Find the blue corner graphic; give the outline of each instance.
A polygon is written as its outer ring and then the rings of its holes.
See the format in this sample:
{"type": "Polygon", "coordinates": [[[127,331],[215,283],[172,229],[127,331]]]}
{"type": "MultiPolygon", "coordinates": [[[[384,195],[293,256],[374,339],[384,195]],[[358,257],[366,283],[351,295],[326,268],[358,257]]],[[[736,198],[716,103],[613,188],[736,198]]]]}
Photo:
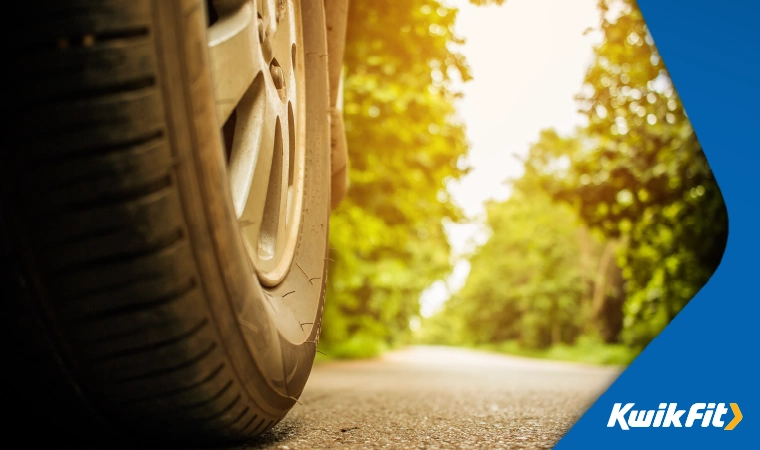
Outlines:
{"type": "Polygon", "coordinates": [[[705,287],[598,400],[558,444],[559,449],[625,448],[757,448],[757,431],[760,427],[760,368],[760,156],[760,146],[755,136],[760,127],[760,2],[731,0],[720,2],[700,0],[639,0],[640,7],[724,196],[729,218],[729,239],[721,265],[705,287]],[[735,402],[741,409],[742,418],[731,431],[695,420],[693,427],[632,428],[626,431],[619,426],[607,427],[615,403],[634,403],[637,410],[657,410],[661,403],[674,404],[687,411],[679,418],[683,425],[692,405],[699,402],[723,404],[729,410],[724,416],[726,426],[736,416],[729,405],[735,402]]]}

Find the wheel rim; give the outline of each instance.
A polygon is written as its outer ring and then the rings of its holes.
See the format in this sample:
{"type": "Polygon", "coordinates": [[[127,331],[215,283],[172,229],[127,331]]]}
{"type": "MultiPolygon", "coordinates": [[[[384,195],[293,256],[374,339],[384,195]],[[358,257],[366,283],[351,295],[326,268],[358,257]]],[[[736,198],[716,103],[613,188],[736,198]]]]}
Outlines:
{"type": "Polygon", "coordinates": [[[209,52],[213,78],[218,121],[222,124],[228,158],[228,172],[234,208],[250,264],[263,285],[273,287],[280,283],[288,273],[295,253],[303,205],[305,151],[304,126],[304,62],[300,4],[292,0],[211,0],[212,12],[216,17],[209,29],[209,52]]]}

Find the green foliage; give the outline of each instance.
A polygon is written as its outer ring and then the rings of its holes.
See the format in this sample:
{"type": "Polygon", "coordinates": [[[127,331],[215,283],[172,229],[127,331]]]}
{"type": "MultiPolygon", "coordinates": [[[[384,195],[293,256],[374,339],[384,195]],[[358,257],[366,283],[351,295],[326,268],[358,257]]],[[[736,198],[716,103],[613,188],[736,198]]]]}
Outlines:
{"type": "Polygon", "coordinates": [[[537,189],[518,188],[509,199],[501,203],[491,203],[488,207],[488,226],[493,231],[488,241],[470,257],[471,270],[465,286],[447,302],[442,313],[426,323],[426,340],[457,344],[492,344],[514,340],[527,349],[541,349],[562,343],[571,344],[584,331],[586,314],[581,313],[591,308],[583,260],[592,249],[598,253],[599,244],[586,232],[573,210],[568,206],[554,203],[546,193],[537,189]],[[436,325],[435,320],[442,320],[444,324],[436,325]],[[444,335],[441,330],[447,330],[450,334],[444,335]]]}
{"type": "MultiPolygon", "coordinates": [[[[600,0],[602,39],[577,100],[588,124],[569,137],[544,130],[526,157],[524,176],[512,181],[513,195],[507,201],[488,205],[489,241],[472,255],[470,277],[439,314],[424,320],[419,341],[483,347],[528,355],[624,365],[674,317],[712,274],[720,260],[727,236],[727,217],[721,194],[641,15],[632,0],[600,0]]],[[[320,348],[333,357],[369,357],[411,338],[408,320],[419,313],[418,296],[434,281],[444,278],[450,270],[449,248],[441,221],[461,219],[446,190],[446,183],[466,172],[459,163],[467,149],[463,125],[454,120],[452,78],[470,79],[465,59],[451,50],[460,39],[451,32],[457,12],[437,0],[351,2],[347,40],[344,113],[349,147],[351,186],[347,200],[332,215],[331,228],[331,265],[320,348]]],[[[502,3],[498,0],[471,0],[475,4],[502,3]]]]}
{"type": "Polygon", "coordinates": [[[537,350],[527,349],[516,341],[506,341],[498,344],[482,345],[476,348],[504,353],[529,357],[576,362],[589,364],[616,365],[624,366],[630,364],[638,352],[622,344],[610,344],[592,337],[580,336],[573,345],[558,344],[546,349],[537,350]]]}
{"type": "Polygon", "coordinates": [[[578,97],[589,124],[581,133],[582,147],[568,155],[573,161],[569,171],[558,178],[548,169],[545,186],[556,198],[575,205],[584,221],[600,229],[610,238],[622,237],[625,243],[619,256],[627,297],[625,304],[625,337],[628,342],[641,346],[649,342],[688,302],[716,269],[722,255],[727,235],[727,213],[718,187],[639,10],[632,0],[601,1],[603,41],[595,50],[597,58],[588,71],[582,93],[578,97]],[[608,20],[612,9],[621,11],[619,17],[608,20]]]}
{"type": "Polygon", "coordinates": [[[444,277],[449,270],[449,246],[441,226],[442,219],[458,220],[460,214],[450,201],[444,183],[461,175],[456,162],[467,150],[463,126],[453,119],[453,101],[456,95],[450,88],[450,77],[470,78],[464,57],[450,50],[451,44],[460,40],[451,32],[457,11],[434,0],[384,1],[350,3],[345,60],[344,113],[350,160],[350,187],[348,196],[331,217],[331,263],[320,348],[335,357],[370,356],[405,338],[411,316],[419,313],[419,294],[435,280],[444,277]]]}
{"type": "Polygon", "coordinates": [[[428,321],[427,339],[444,339],[443,328],[455,331],[446,342],[498,346],[530,352],[551,347],[561,350],[540,350],[537,354],[555,357],[577,338],[611,343],[620,340],[636,351],[653,339],[701,288],[720,263],[727,236],[727,215],[723,200],[698,141],[640,13],[632,0],[601,0],[603,41],[595,49],[595,56],[577,100],[589,124],[566,138],[549,129],[542,132],[525,161],[525,175],[513,182],[514,194],[508,201],[489,207],[488,223],[493,234],[471,259],[472,272],[464,288],[449,302],[441,315],[428,321]],[[578,241],[579,222],[591,228],[593,237],[578,241]]]}

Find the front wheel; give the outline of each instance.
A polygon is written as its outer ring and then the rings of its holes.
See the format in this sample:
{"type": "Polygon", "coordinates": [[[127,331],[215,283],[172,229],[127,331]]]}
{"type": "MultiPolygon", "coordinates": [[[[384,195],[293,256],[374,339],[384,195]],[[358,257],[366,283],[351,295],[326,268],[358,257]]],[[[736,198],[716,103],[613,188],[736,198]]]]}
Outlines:
{"type": "Polygon", "coordinates": [[[42,414],[47,422],[84,435],[99,431],[173,440],[235,440],[263,433],[283,418],[303,391],[316,351],[324,300],[330,187],[329,108],[323,0],[239,0],[105,1],[69,0],[28,7],[33,30],[12,44],[17,88],[25,99],[10,134],[12,145],[2,155],[3,196],[2,215],[3,246],[13,271],[8,278],[13,288],[12,334],[16,337],[12,356],[18,369],[19,404],[32,405],[23,420],[42,414]]]}

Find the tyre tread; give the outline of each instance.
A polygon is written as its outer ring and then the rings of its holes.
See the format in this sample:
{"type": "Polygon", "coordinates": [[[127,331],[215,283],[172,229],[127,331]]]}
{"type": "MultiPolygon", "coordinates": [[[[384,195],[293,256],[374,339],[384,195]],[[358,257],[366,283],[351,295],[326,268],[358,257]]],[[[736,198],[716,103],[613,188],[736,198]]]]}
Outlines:
{"type": "MultiPolygon", "coordinates": [[[[255,404],[232,369],[207,302],[194,257],[176,177],[185,149],[174,149],[168,140],[156,56],[150,2],[142,0],[72,0],[47,4],[34,23],[30,39],[18,44],[12,59],[20,66],[19,90],[34,93],[18,114],[15,132],[22,144],[4,155],[3,167],[20,168],[11,178],[16,199],[11,208],[19,212],[14,228],[29,237],[34,273],[39,273],[39,305],[46,315],[52,340],[61,341],[62,358],[96,413],[122,429],[134,429],[147,436],[189,441],[196,439],[237,439],[257,433],[268,416],[255,404]],[[259,417],[262,423],[250,428],[259,417]]],[[[83,427],[58,417],[61,427],[83,427]]]]}

